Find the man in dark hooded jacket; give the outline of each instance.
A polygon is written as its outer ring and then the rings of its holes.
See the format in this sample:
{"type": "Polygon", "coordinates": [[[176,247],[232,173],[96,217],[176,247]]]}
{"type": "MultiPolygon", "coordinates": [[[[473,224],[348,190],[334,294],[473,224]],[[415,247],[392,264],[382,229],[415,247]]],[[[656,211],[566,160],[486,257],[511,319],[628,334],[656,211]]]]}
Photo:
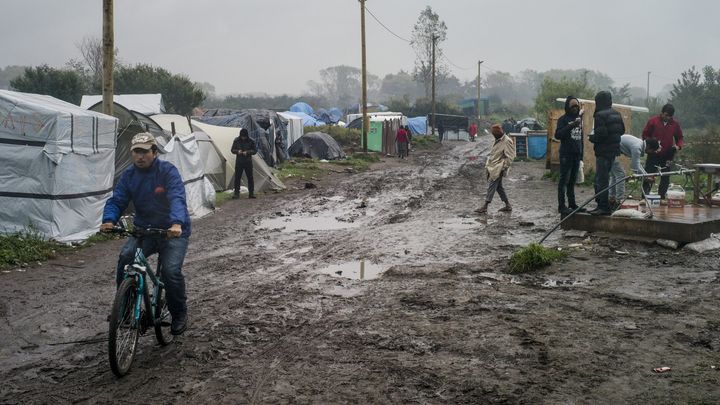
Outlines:
{"type": "Polygon", "coordinates": [[[595,97],[596,109],[594,115],[594,130],[589,139],[594,145],[596,164],[595,193],[605,190],[596,197],[597,208],[589,213],[596,215],[609,215],[612,211],[609,203],[608,194],[609,179],[611,168],[616,157],[620,155],[620,145],[621,137],[625,132],[625,127],[621,114],[612,108],[612,94],[607,91],[600,91],[595,97]]]}
{"type": "Polygon", "coordinates": [[[558,183],[558,211],[563,217],[579,207],[576,203],[574,190],[580,163],[583,158],[583,145],[582,122],[579,100],[573,96],[568,96],[565,102],[565,114],[558,119],[557,126],[554,137],[561,141],[560,150],[560,177],[558,183]],[[567,194],[567,207],[565,204],[565,198],[567,194]]]}
{"type": "Polygon", "coordinates": [[[231,153],[236,155],[235,168],[235,178],[233,199],[239,198],[239,193],[241,182],[242,173],[245,172],[247,179],[249,198],[255,198],[254,191],[253,165],[251,156],[256,154],[257,150],[255,142],[249,136],[249,131],[245,128],[241,128],[238,138],[235,138],[231,147],[231,153]]]}

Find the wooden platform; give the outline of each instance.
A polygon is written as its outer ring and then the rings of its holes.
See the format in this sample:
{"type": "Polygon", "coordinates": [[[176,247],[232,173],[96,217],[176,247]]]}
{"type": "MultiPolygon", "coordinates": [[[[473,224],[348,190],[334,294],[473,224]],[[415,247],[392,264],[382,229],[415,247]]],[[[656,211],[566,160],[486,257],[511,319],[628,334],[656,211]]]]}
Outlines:
{"type": "Polygon", "coordinates": [[[720,208],[715,208],[696,206],[687,206],[683,208],[670,208],[666,206],[662,206],[653,209],[654,217],[650,219],[625,218],[606,216],[594,216],[587,214],[576,214],[561,225],[561,229],[573,229],[593,232],[597,231],[672,240],[687,243],[694,242],[706,239],[713,233],[720,233],[720,208]]]}

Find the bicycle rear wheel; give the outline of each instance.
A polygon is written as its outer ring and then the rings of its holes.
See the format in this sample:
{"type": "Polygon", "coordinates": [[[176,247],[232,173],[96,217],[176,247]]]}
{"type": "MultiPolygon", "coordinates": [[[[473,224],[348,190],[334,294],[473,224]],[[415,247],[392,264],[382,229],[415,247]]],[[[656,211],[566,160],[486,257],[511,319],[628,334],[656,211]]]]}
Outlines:
{"type": "Polygon", "coordinates": [[[110,366],[114,374],[121,378],[128,372],[133,361],[137,346],[140,330],[140,326],[134,315],[134,310],[138,295],[136,279],[126,278],[121,284],[117,291],[112,308],[109,325],[109,334],[108,349],[110,366]]]}
{"type": "Polygon", "coordinates": [[[155,316],[154,323],[155,333],[158,343],[163,346],[167,345],[173,341],[174,337],[171,333],[171,316],[168,308],[165,288],[161,287],[158,290],[158,297],[157,295],[154,311],[155,316]]]}

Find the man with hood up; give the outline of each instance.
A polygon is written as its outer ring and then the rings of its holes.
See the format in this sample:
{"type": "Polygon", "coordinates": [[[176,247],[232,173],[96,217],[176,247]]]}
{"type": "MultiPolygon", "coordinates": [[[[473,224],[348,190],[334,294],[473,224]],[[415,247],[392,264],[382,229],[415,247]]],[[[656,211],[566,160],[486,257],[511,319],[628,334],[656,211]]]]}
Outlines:
{"type": "Polygon", "coordinates": [[[245,128],[241,128],[238,138],[235,138],[231,147],[231,153],[236,155],[235,168],[235,178],[233,199],[238,199],[243,171],[245,172],[247,179],[249,198],[256,198],[254,194],[254,182],[252,156],[256,154],[257,150],[255,142],[249,136],[249,131],[245,128]]]}
{"type": "Polygon", "coordinates": [[[603,192],[596,196],[597,209],[589,212],[593,215],[610,215],[612,211],[609,202],[608,190],[610,173],[614,161],[620,154],[620,145],[621,137],[625,132],[625,127],[621,114],[612,108],[612,94],[607,91],[599,91],[595,97],[596,110],[594,114],[594,126],[593,133],[589,137],[594,146],[596,162],[595,193],[603,192]]]}
{"type": "Polygon", "coordinates": [[[565,103],[565,114],[558,119],[557,126],[554,137],[561,141],[560,150],[560,177],[558,183],[558,212],[564,217],[574,210],[578,208],[575,197],[575,185],[580,164],[583,159],[583,146],[582,119],[579,100],[573,96],[567,96],[565,103]],[[567,194],[567,206],[565,203],[565,198],[567,194]]]}
{"type": "Polygon", "coordinates": [[[512,208],[502,185],[502,178],[506,176],[510,166],[516,156],[516,151],[514,142],[509,136],[504,133],[500,124],[494,124],[491,128],[491,132],[495,140],[488,157],[485,165],[488,183],[487,192],[484,205],[474,211],[480,214],[486,213],[495,193],[498,193],[505,206],[498,211],[503,212],[511,212],[512,208]]]}

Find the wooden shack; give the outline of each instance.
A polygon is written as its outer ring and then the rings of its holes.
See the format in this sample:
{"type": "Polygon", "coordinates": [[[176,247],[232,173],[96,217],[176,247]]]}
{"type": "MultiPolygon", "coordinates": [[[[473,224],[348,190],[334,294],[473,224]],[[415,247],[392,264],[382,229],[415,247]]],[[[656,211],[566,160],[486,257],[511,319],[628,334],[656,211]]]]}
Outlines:
{"type": "MultiPolygon", "coordinates": [[[[583,160],[585,175],[590,170],[595,170],[595,166],[594,145],[590,142],[588,137],[593,127],[593,116],[595,109],[595,104],[594,100],[579,99],[581,108],[584,112],[582,122],[584,145],[584,156],[583,160]]],[[[546,156],[546,168],[555,171],[559,170],[559,156],[560,142],[554,138],[558,119],[565,114],[564,108],[549,110],[548,117],[548,130],[547,132],[548,152],[546,156]]],[[[647,108],[618,104],[613,104],[613,108],[621,114],[626,128],[626,133],[630,133],[632,120],[632,111],[647,112],[647,108]]],[[[629,169],[629,159],[622,155],[620,160],[627,173],[629,169]]],[[[564,104],[564,99],[557,99],[562,101],[564,104]]],[[[633,134],[639,137],[640,134],[633,134]]]]}

